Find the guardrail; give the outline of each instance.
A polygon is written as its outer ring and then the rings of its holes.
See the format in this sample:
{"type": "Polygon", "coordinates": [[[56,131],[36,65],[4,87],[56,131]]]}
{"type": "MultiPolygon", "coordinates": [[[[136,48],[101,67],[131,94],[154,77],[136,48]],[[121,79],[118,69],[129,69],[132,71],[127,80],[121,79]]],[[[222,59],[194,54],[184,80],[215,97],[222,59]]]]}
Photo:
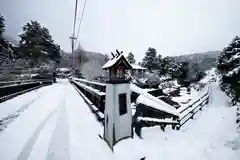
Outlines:
{"type": "Polygon", "coordinates": [[[42,82],[49,81],[51,80],[37,79],[32,79],[30,80],[24,80],[10,81],[0,81],[0,87],[3,86],[15,84],[20,84],[30,82],[34,82],[38,81],[42,82]]]}
{"type": "Polygon", "coordinates": [[[79,82],[80,82],[86,85],[98,90],[102,92],[106,92],[106,84],[96,82],[90,81],[83,79],[79,79],[75,78],[72,80],[79,82]]]}
{"type": "Polygon", "coordinates": [[[12,98],[19,95],[30,91],[41,87],[44,86],[52,84],[52,80],[37,80],[32,81],[19,81],[5,82],[1,82],[1,84],[5,84],[6,85],[0,86],[0,102],[2,102],[12,98]]]}
{"type": "Polygon", "coordinates": [[[90,109],[95,115],[98,121],[102,122],[102,124],[104,119],[104,115],[105,101],[105,92],[100,92],[102,91],[98,90],[86,85],[86,84],[87,83],[83,84],[77,81],[73,80],[69,81],[72,83],[76,90],[77,90],[84,100],[89,107],[90,109]]]}
{"type": "MultiPolygon", "coordinates": [[[[77,79],[75,78],[71,80],[71,83],[81,91],[89,103],[93,112],[97,112],[99,111],[102,113],[104,113],[105,102],[105,98],[106,84],[96,82],[88,81],[84,79],[77,79]]],[[[193,118],[193,117],[198,111],[202,109],[203,106],[209,102],[210,90],[209,86],[206,93],[195,101],[191,103],[191,104],[185,107],[178,113],[180,114],[177,120],[175,121],[174,119],[174,123],[169,121],[169,120],[165,122],[164,119],[160,119],[154,123],[155,119],[153,118],[142,118],[142,120],[140,116],[141,121],[149,121],[150,123],[149,119],[151,119],[151,123],[158,124],[164,129],[167,124],[171,124],[173,129],[180,129],[181,126],[185,124],[188,120],[193,118]]],[[[132,92],[131,98],[133,103],[139,95],[139,94],[132,92]]],[[[155,94],[163,94],[158,90],[154,90],[152,94],[157,95],[155,94]]]]}
{"type": "MultiPolygon", "coordinates": [[[[93,89],[93,85],[91,83],[84,81],[78,81],[74,79],[75,80],[71,80],[71,82],[77,89],[83,93],[88,100],[90,100],[95,107],[98,108],[99,111],[103,113],[104,112],[105,104],[105,92],[104,92],[98,89],[100,88],[98,87],[94,88],[93,89]],[[81,83],[84,82],[86,83],[81,83]],[[95,88],[99,88],[97,89],[95,88]]],[[[102,84],[101,87],[103,86],[102,84]]],[[[95,108],[94,110],[96,110],[95,108]]]]}

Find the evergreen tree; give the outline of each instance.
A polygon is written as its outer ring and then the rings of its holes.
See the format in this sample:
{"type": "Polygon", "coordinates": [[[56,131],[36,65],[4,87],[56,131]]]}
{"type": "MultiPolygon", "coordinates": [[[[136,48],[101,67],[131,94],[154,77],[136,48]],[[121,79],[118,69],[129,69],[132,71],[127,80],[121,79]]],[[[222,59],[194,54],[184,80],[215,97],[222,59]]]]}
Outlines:
{"type": "Polygon", "coordinates": [[[153,69],[157,69],[158,67],[157,59],[156,55],[157,55],[156,49],[149,47],[146,53],[145,52],[145,56],[142,61],[142,65],[147,68],[151,70],[153,69]]]}
{"type": "Polygon", "coordinates": [[[49,31],[47,28],[43,27],[36,21],[32,21],[23,26],[23,32],[20,36],[21,40],[20,41],[20,51],[25,54],[23,55],[30,58],[36,62],[41,59],[44,59],[49,58],[57,62],[61,56],[60,53],[60,46],[56,44],[55,44],[49,31]]]}
{"type": "Polygon", "coordinates": [[[240,131],[240,84],[239,86],[240,78],[240,39],[237,35],[226,48],[224,48],[219,57],[217,67],[219,72],[222,76],[222,79],[220,85],[221,89],[232,99],[232,104],[237,106],[237,119],[236,121],[238,125],[238,131],[240,131]]]}
{"type": "Polygon", "coordinates": [[[164,57],[159,64],[159,68],[160,72],[161,75],[170,74],[171,74],[173,70],[176,66],[175,67],[175,63],[172,57],[166,56],[168,57],[164,57]]]}
{"type": "Polygon", "coordinates": [[[233,99],[232,100],[233,104],[237,104],[235,103],[240,102],[240,89],[239,85],[240,77],[240,39],[237,35],[232,41],[226,48],[224,48],[219,57],[217,67],[222,76],[222,81],[221,85],[222,89],[226,91],[229,95],[233,95],[233,99]]]}
{"type": "Polygon", "coordinates": [[[1,38],[2,34],[5,30],[5,21],[3,16],[1,14],[0,16],[0,36],[1,38]]]}
{"type": "Polygon", "coordinates": [[[130,62],[128,63],[135,64],[136,61],[132,52],[130,52],[127,57],[127,60],[130,62]]]}

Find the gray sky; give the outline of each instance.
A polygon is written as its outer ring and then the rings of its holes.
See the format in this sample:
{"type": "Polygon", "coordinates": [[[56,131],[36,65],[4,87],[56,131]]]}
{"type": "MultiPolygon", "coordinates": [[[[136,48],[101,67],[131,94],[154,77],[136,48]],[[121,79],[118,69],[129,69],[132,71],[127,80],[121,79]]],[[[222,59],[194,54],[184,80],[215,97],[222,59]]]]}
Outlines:
{"type": "MultiPolygon", "coordinates": [[[[117,48],[122,50],[127,53],[132,50],[137,60],[141,60],[148,47],[152,47],[156,48],[158,52],[165,56],[170,55],[176,55],[207,51],[212,50],[220,50],[230,42],[233,37],[240,34],[240,0],[88,0],[82,25],[79,38],[82,46],[85,50],[94,51],[108,54],[117,48]]],[[[75,0],[0,0],[0,12],[4,15],[7,25],[7,34],[16,38],[22,27],[28,20],[36,20],[49,29],[55,41],[66,51],[70,51],[70,43],[69,36],[72,32],[73,24],[74,6],[75,0]]],[[[79,0],[79,7],[82,7],[84,0],[79,0]]]]}

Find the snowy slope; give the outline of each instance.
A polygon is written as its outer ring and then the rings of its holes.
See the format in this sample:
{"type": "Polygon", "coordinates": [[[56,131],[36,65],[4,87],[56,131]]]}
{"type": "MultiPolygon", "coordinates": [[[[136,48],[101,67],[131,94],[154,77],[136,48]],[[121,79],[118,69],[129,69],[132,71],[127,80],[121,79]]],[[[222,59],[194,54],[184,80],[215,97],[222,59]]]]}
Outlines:
{"type": "Polygon", "coordinates": [[[180,131],[173,131],[170,127],[166,129],[166,132],[160,131],[159,127],[148,128],[144,128],[142,134],[144,141],[143,145],[146,149],[145,153],[147,158],[146,159],[182,160],[238,160],[240,153],[240,149],[236,150],[232,150],[228,145],[237,135],[235,131],[236,126],[235,123],[235,108],[228,108],[228,99],[219,89],[216,85],[212,85],[213,96],[211,101],[208,107],[206,107],[194,117],[194,120],[188,121],[184,127],[180,131]]]}

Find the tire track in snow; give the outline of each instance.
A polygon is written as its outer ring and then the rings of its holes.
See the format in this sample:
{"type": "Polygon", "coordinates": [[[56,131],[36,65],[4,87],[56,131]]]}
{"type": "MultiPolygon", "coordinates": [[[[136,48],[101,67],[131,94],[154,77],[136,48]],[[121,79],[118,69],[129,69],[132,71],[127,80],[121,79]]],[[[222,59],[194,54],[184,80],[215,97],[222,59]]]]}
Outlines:
{"type": "Polygon", "coordinates": [[[40,98],[40,94],[38,97],[32,100],[26,104],[25,104],[19,109],[14,113],[11,114],[7,116],[0,120],[0,132],[4,130],[6,128],[7,128],[8,125],[19,116],[21,112],[25,111],[28,107],[40,98]]]}
{"type": "MultiPolygon", "coordinates": [[[[0,132],[7,128],[8,125],[13,121],[23,112],[30,106],[40,98],[41,98],[42,95],[46,95],[47,94],[43,94],[49,90],[45,90],[50,88],[40,88],[38,89],[33,91],[34,95],[36,91],[38,95],[37,96],[26,103],[22,105],[21,106],[16,112],[10,114],[5,117],[4,116],[1,120],[0,118],[0,132]]],[[[51,87],[52,88],[55,86],[51,87]]],[[[29,96],[28,94],[27,96],[29,96]]]]}
{"type": "Polygon", "coordinates": [[[19,155],[17,159],[18,160],[25,160],[29,158],[31,154],[33,148],[41,132],[44,128],[49,120],[55,115],[53,114],[57,114],[58,111],[62,110],[62,104],[65,104],[65,98],[62,101],[61,99],[60,105],[57,106],[45,119],[45,120],[40,123],[32,135],[26,143],[23,148],[21,153],[19,155]],[[62,103],[63,101],[64,103],[62,103]]]}
{"type": "Polygon", "coordinates": [[[64,102],[62,105],[62,106],[61,112],[57,120],[57,124],[52,136],[52,139],[50,143],[46,159],[49,160],[70,160],[69,145],[69,128],[66,111],[66,95],[64,101],[64,102]]]}
{"type": "Polygon", "coordinates": [[[29,156],[36,141],[42,129],[43,129],[47,122],[53,115],[58,109],[59,108],[57,108],[53,110],[50,114],[37,128],[33,134],[30,138],[26,143],[23,148],[22,151],[18,157],[17,160],[24,160],[28,159],[29,156]]]}

